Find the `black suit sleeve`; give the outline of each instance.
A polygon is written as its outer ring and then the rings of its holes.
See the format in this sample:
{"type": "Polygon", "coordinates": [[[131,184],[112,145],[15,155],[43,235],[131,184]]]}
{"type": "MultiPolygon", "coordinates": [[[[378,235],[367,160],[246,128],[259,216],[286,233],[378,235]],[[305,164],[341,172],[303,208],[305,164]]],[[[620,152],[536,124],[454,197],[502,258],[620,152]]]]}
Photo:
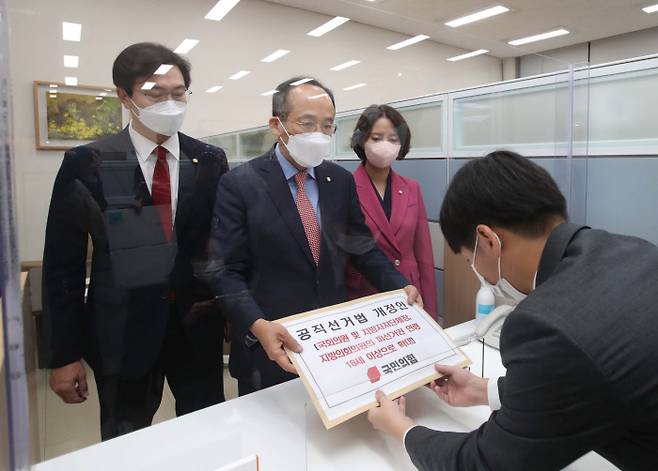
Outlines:
{"type": "Polygon", "coordinates": [[[506,321],[501,341],[501,350],[507,371],[505,379],[498,384],[503,408],[492,413],[488,421],[472,433],[455,433],[434,431],[424,427],[415,427],[406,435],[405,446],[414,464],[421,470],[510,470],[531,469],[536,471],[561,469],[592,449],[610,440],[615,440],[618,433],[615,424],[622,409],[621,398],[612,394],[605,386],[605,377],[574,342],[542,320],[541,316],[529,316],[517,311],[506,321]]]}
{"type": "Polygon", "coordinates": [[[213,281],[215,294],[222,308],[222,312],[228,319],[239,334],[244,335],[255,321],[265,317],[253,297],[249,288],[248,276],[251,271],[251,256],[250,252],[246,205],[235,174],[229,173],[221,178],[217,192],[211,237],[211,250],[214,270],[213,281]]]}
{"type": "Polygon", "coordinates": [[[81,180],[82,166],[86,156],[78,155],[88,150],[80,151],[73,150],[66,153],[55,182],[50,205],[46,231],[43,264],[43,301],[44,317],[49,348],[49,368],[56,368],[64,366],[82,358],[83,325],[84,319],[84,298],[89,217],[89,193],[81,180]]]}
{"type": "Polygon", "coordinates": [[[410,284],[396,269],[383,252],[376,246],[370,230],[365,222],[354,180],[350,175],[349,184],[349,212],[348,233],[343,243],[344,249],[350,256],[350,262],[377,290],[384,292],[402,288],[410,284]]]}

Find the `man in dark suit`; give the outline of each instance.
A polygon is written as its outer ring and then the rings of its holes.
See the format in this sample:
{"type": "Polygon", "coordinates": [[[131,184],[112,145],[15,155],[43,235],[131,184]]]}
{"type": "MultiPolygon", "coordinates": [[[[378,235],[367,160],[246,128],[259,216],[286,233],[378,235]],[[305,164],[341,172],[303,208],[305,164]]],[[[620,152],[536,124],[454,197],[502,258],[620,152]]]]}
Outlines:
{"type": "Polygon", "coordinates": [[[646,470],[658,467],[658,249],[649,242],[566,222],[566,203],[554,181],[543,168],[512,152],[500,151],[468,163],[454,176],[441,209],[441,228],[453,252],[463,255],[485,282],[499,288],[504,296],[522,300],[504,323],[499,347],[507,375],[498,379],[484,379],[457,368],[436,366],[443,377],[430,385],[437,395],[453,406],[490,405],[494,412],[478,430],[470,433],[439,432],[417,425],[404,414],[404,401],[393,402],[378,392],[381,407],[371,410],[368,416],[375,427],[402,439],[415,465],[423,470],[558,470],[593,450],[623,470],[646,470]]]}
{"type": "Polygon", "coordinates": [[[273,97],[273,115],[268,124],[279,142],[269,152],[229,172],[220,182],[216,203],[213,240],[217,249],[216,293],[232,327],[230,371],[238,380],[241,395],[292,379],[295,371],[284,350],[283,346],[298,351],[299,346],[283,327],[270,321],[294,314],[346,301],[344,268],[349,260],[380,291],[405,288],[411,302],[422,304],[418,291],[398,273],[383,253],[378,250],[364,221],[352,176],[348,171],[323,159],[329,156],[331,139],[335,131],[335,106],[332,92],[315,80],[305,81],[298,77],[282,83],[273,97]]]}
{"type": "Polygon", "coordinates": [[[93,370],[100,401],[102,439],[108,439],[149,425],[160,404],[165,377],[175,398],[177,416],[223,401],[222,351],[224,324],[206,280],[209,233],[218,180],[229,168],[223,151],[178,132],[183,120],[190,82],[189,62],[163,46],[140,42],[125,49],[114,62],[113,77],[119,98],[132,115],[131,125],[117,134],[67,151],[55,182],[47,224],[44,257],[44,296],[50,351],[51,387],[66,403],[82,403],[88,396],[84,359],[93,370]],[[88,295],[85,290],[88,237],[93,244],[88,295]]]}

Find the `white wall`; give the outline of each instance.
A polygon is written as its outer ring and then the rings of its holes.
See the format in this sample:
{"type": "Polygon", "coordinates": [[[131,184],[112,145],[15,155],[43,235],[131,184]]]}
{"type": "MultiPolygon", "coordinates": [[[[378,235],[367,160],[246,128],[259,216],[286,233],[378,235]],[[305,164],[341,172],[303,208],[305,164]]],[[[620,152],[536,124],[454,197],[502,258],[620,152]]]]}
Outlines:
{"type": "MultiPolygon", "coordinates": [[[[658,53],[658,28],[651,28],[639,31],[597,40],[590,42],[590,60],[593,65],[658,53]]],[[[567,68],[569,64],[573,64],[582,66],[586,65],[588,57],[588,47],[587,42],[569,47],[547,51],[537,55],[524,56],[520,58],[520,76],[523,77],[553,72],[567,68]]]]}
{"type": "Polygon", "coordinates": [[[11,53],[18,216],[21,260],[39,260],[42,256],[44,229],[53,181],[62,159],[62,152],[35,151],[32,80],[63,81],[65,75],[77,75],[81,84],[106,86],[112,84],[111,71],[112,61],[123,48],[138,41],[157,41],[174,48],[185,38],[200,39],[200,44],[188,54],[192,65],[193,93],[184,131],[198,137],[265,124],[269,116],[271,99],[260,95],[291,76],[309,74],[317,77],[335,90],[338,111],[366,106],[372,103],[390,101],[501,80],[501,60],[486,56],[456,63],[446,62],[446,58],[464,51],[429,41],[398,51],[386,51],[386,46],[407,38],[397,33],[352,22],[320,38],[309,37],[304,34],[328,20],[324,15],[256,0],[243,0],[221,23],[202,19],[216,0],[114,0],[110,3],[93,0],[9,0],[11,53]],[[61,34],[61,21],[83,23],[81,43],[63,42],[61,34]],[[291,50],[289,55],[271,64],[261,63],[260,59],[279,48],[291,50]],[[63,54],[80,55],[80,69],[63,68],[63,54]],[[330,72],[328,68],[352,59],[361,60],[361,64],[341,72],[330,72]],[[241,69],[252,70],[251,76],[232,82],[226,78],[241,69]],[[359,82],[369,83],[367,87],[348,92],[341,89],[359,82]],[[203,92],[214,84],[224,85],[224,90],[212,95],[203,92]]]}

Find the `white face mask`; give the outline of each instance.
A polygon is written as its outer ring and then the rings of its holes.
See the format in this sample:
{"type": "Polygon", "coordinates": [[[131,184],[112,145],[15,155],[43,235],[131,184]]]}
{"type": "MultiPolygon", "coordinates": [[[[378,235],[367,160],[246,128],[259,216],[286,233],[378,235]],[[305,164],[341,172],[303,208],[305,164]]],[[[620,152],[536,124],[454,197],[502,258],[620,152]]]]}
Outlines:
{"type": "Polygon", "coordinates": [[[293,160],[299,165],[306,168],[314,168],[320,165],[322,161],[330,156],[331,150],[331,137],[321,132],[303,133],[302,134],[290,135],[285,128],[279,118],[279,122],[288,136],[288,144],[282,142],[286,147],[293,160]]]}
{"type": "Polygon", "coordinates": [[[149,106],[144,108],[139,108],[133,101],[133,105],[139,110],[139,114],[134,113],[141,123],[155,133],[166,136],[171,136],[178,132],[182,126],[186,110],[186,103],[174,100],[167,100],[149,106]]]}
{"type": "Polygon", "coordinates": [[[393,161],[398,157],[401,145],[382,140],[377,142],[367,142],[364,147],[365,152],[368,162],[374,166],[380,168],[386,168],[390,167],[393,161]]]}
{"type": "Polygon", "coordinates": [[[510,305],[516,305],[525,299],[528,296],[516,289],[509,281],[502,277],[501,267],[502,247],[502,243],[496,233],[494,233],[499,243],[501,252],[501,256],[498,257],[498,274],[499,278],[497,283],[493,285],[486,280],[477,270],[475,266],[476,255],[479,236],[476,233],[476,239],[471,267],[477,277],[482,285],[490,288],[496,298],[502,298],[502,303],[510,305]]]}

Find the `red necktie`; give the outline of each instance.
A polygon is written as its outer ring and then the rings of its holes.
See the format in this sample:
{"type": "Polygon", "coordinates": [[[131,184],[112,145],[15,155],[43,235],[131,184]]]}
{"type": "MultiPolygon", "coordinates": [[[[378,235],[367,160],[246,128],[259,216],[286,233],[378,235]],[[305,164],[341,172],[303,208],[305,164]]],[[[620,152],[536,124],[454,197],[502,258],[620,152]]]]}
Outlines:
{"type": "Polygon", "coordinates": [[[166,149],[161,146],[157,146],[157,160],[154,171],[152,186],[152,200],[158,212],[163,231],[167,242],[171,242],[173,224],[172,217],[171,194],[170,178],[169,169],[166,157],[167,153],[166,149]]]}
{"type": "Polygon", "coordinates": [[[297,186],[297,195],[295,200],[314,261],[316,265],[319,265],[321,238],[320,230],[315,211],[305,191],[304,182],[307,174],[305,170],[296,174],[294,178],[297,186]]]}

